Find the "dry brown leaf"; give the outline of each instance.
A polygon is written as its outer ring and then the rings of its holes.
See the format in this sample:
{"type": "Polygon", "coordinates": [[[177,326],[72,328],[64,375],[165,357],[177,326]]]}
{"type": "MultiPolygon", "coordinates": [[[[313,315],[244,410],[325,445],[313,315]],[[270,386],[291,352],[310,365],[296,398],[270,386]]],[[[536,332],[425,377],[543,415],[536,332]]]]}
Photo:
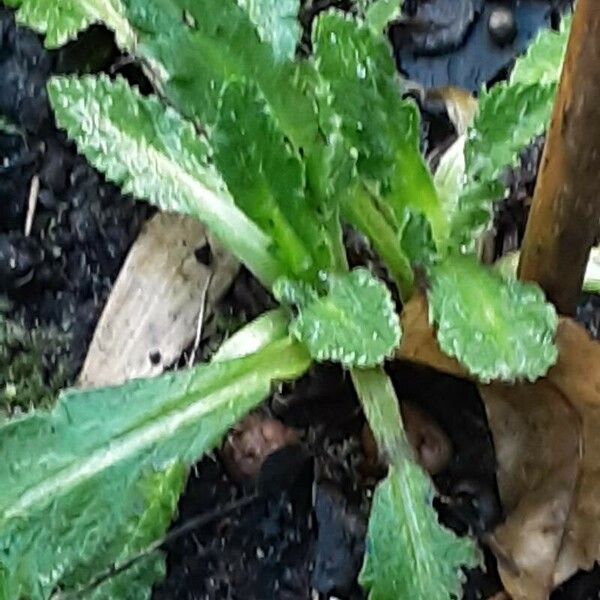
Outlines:
{"type": "MultiPolygon", "coordinates": [[[[589,569],[600,556],[600,415],[600,344],[592,340],[584,329],[571,320],[564,318],[560,322],[556,340],[559,350],[558,363],[538,382],[512,385],[494,384],[479,387],[487,412],[496,450],[498,464],[497,477],[501,497],[507,518],[494,532],[494,540],[501,552],[499,567],[505,588],[514,600],[542,600],[549,596],[549,592],[580,569],[589,569]]],[[[420,363],[451,374],[466,377],[465,372],[455,360],[444,355],[439,348],[433,330],[429,325],[426,299],[419,295],[405,307],[403,318],[404,337],[397,357],[420,363]]]]}
{"type": "Polygon", "coordinates": [[[212,256],[210,268],[198,262],[193,252],[208,243],[203,225],[197,219],[166,213],[159,213],[146,223],[132,247],[113,287],[94,334],[78,381],[83,388],[118,384],[130,379],[157,375],[179,358],[184,349],[194,341],[199,315],[206,300],[204,319],[211,314],[213,304],[228,288],[238,268],[237,263],[231,256],[211,244],[212,256]]]}

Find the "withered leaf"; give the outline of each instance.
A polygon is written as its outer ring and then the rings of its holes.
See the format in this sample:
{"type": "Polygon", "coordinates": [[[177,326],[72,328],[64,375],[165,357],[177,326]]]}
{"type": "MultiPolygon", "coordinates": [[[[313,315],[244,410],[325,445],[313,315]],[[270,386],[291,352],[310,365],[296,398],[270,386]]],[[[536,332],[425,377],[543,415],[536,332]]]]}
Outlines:
{"type": "MultiPolygon", "coordinates": [[[[492,533],[499,556],[499,569],[505,588],[514,600],[544,600],[552,590],[580,569],[589,569],[600,556],[600,411],[600,344],[592,340],[583,328],[570,319],[562,318],[557,333],[558,361],[545,377],[533,383],[478,385],[485,404],[496,450],[498,486],[507,519],[492,533]]],[[[420,363],[457,376],[467,376],[459,364],[442,353],[437,344],[435,334],[428,322],[427,302],[423,296],[416,296],[404,309],[402,324],[405,334],[397,357],[420,363]]]]}
{"type": "Polygon", "coordinates": [[[230,285],[237,271],[237,261],[211,244],[213,261],[209,267],[199,263],[194,252],[209,243],[204,227],[196,218],[160,212],[146,223],[132,247],[114,285],[95,332],[79,378],[79,385],[83,387],[96,387],[119,384],[131,379],[157,375],[179,358],[184,349],[194,341],[199,316],[205,302],[204,319],[211,315],[214,304],[230,285]]]}

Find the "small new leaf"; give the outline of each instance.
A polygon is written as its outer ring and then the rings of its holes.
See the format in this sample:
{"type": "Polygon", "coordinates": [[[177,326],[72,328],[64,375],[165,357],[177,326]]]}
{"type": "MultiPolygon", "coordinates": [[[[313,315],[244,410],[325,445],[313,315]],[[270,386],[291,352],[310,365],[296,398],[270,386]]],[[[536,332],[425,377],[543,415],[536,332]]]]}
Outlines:
{"type": "Polygon", "coordinates": [[[390,465],[387,478],[376,487],[367,536],[365,560],[359,580],[368,593],[369,600],[386,600],[408,598],[434,600],[445,600],[461,597],[463,580],[460,567],[475,567],[479,561],[475,544],[467,538],[460,538],[439,524],[436,512],[432,506],[433,492],[430,480],[420,467],[413,462],[405,461],[400,465],[390,465]]]}
{"type": "Polygon", "coordinates": [[[556,85],[520,84],[511,85],[502,83],[495,86],[488,92],[484,92],[480,98],[479,109],[472,127],[469,131],[465,148],[466,172],[469,181],[484,182],[497,178],[505,168],[516,164],[519,152],[529,144],[535,136],[540,135],[546,128],[550,119],[556,89],[556,85]]]}
{"type": "Polygon", "coordinates": [[[558,83],[560,76],[569,37],[572,20],[572,16],[567,16],[561,21],[560,31],[557,32],[551,29],[546,29],[540,32],[534,41],[530,44],[525,55],[519,58],[516,62],[510,77],[511,84],[534,84],[545,85],[558,83]]]}
{"type": "Polygon", "coordinates": [[[428,295],[430,320],[437,328],[437,336],[441,349],[447,354],[454,357],[481,381],[486,383],[493,380],[512,381],[523,379],[532,381],[544,375],[557,359],[557,351],[554,341],[558,320],[554,308],[546,301],[540,288],[533,284],[505,280],[496,273],[478,264],[472,257],[451,256],[429,270],[431,286],[428,295]]]}
{"type": "Polygon", "coordinates": [[[284,279],[275,284],[275,295],[284,300],[298,302],[298,314],[291,324],[290,332],[306,345],[314,360],[339,362],[346,367],[365,367],[378,365],[390,356],[399,343],[401,334],[399,319],[389,291],[383,283],[374,278],[368,270],[360,268],[349,273],[329,275],[325,282],[326,294],[318,296],[302,284],[295,284],[284,279]]]}

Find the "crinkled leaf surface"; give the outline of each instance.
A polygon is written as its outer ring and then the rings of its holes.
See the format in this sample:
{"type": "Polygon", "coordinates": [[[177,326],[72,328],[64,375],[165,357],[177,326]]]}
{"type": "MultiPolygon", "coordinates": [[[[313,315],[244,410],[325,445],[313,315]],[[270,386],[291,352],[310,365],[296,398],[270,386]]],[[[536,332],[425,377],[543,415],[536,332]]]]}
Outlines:
{"type": "Polygon", "coordinates": [[[348,367],[357,366],[365,367],[379,364],[392,353],[399,342],[401,333],[397,314],[389,290],[366,269],[358,268],[349,273],[328,275],[325,284],[327,292],[319,297],[302,283],[297,284],[287,279],[279,280],[275,286],[275,296],[285,303],[297,303],[298,314],[291,324],[289,331],[306,345],[312,357],[319,361],[332,361],[339,362],[348,367]]]}
{"type": "Polygon", "coordinates": [[[108,179],[120,185],[124,192],[149,201],[163,209],[197,216],[241,260],[246,263],[256,276],[268,285],[286,270],[272,253],[270,238],[235,205],[221,178],[210,163],[208,145],[192,126],[171,109],[163,107],[156,97],[143,97],[122,79],[112,81],[105,77],[88,76],[80,78],[54,78],[49,83],[49,95],[54,108],[57,121],[78,144],[78,148],[94,166],[104,173],[108,179]]]}
{"type": "Polygon", "coordinates": [[[227,85],[222,98],[220,112],[212,136],[215,163],[237,203],[263,230],[267,231],[274,242],[278,256],[288,267],[288,271],[298,276],[311,272],[315,278],[319,269],[328,270],[331,266],[326,232],[305,196],[305,177],[304,166],[299,156],[283,136],[264,98],[255,86],[236,82],[227,85]]]}
{"type": "Polygon", "coordinates": [[[321,103],[330,103],[341,120],[341,128],[349,150],[356,154],[359,174],[377,181],[388,179],[396,160],[395,151],[398,145],[412,144],[418,124],[418,117],[412,105],[401,100],[401,86],[393,61],[390,48],[383,36],[374,33],[371,29],[340,13],[330,12],[320,16],[315,26],[314,41],[315,61],[320,74],[327,83],[321,103]]]}
{"type": "Polygon", "coordinates": [[[446,234],[446,220],[437,197],[431,176],[419,149],[419,116],[414,102],[401,99],[401,86],[387,39],[372,28],[340,13],[330,12],[320,17],[315,28],[314,47],[317,70],[325,82],[321,90],[320,105],[329,106],[337,116],[348,155],[355,158],[359,175],[378,188],[383,202],[390,207],[398,223],[404,222],[406,208],[425,214],[431,223],[436,239],[442,239],[446,234]]]}
{"type": "Polygon", "coordinates": [[[126,48],[132,48],[135,42],[135,34],[127,20],[122,0],[2,0],[5,5],[18,9],[17,14],[17,21],[45,35],[45,43],[48,48],[55,48],[61,46],[71,39],[75,38],[79,32],[96,22],[103,22],[114,31],[119,44],[126,48]]]}
{"type": "Polygon", "coordinates": [[[261,38],[272,46],[276,58],[293,59],[300,37],[301,31],[298,19],[299,5],[299,0],[237,0],[239,5],[245,8],[256,27],[261,38]]]}
{"type": "Polygon", "coordinates": [[[390,463],[387,478],[376,487],[370,516],[365,560],[360,576],[360,583],[368,592],[370,600],[385,600],[409,598],[435,600],[446,600],[452,596],[460,598],[463,579],[461,567],[474,567],[480,559],[476,544],[468,538],[460,538],[439,524],[432,502],[434,493],[431,481],[414,459],[402,427],[402,421],[395,392],[390,380],[381,369],[361,370],[353,369],[352,377],[368,421],[377,441],[378,446],[390,463]]]}
{"type": "Polygon", "coordinates": [[[250,15],[241,4],[256,11],[261,4],[275,5],[269,0],[262,2],[226,0],[162,0],[160,4],[150,4],[145,0],[125,0],[128,5],[127,14],[134,29],[139,32],[140,42],[135,52],[139,55],[150,60],[153,69],[163,88],[163,92],[181,113],[204,126],[214,123],[217,115],[221,90],[224,84],[233,79],[244,79],[257,85],[267,100],[282,130],[297,147],[308,147],[313,144],[317,134],[317,120],[312,97],[305,92],[305,82],[299,65],[284,59],[269,43],[262,41],[250,15]],[[186,16],[185,23],[181,17],[183,12],[186,16]]]}
{"type": "Polygon", "coordinates": [[[365,562],[360,577],[360,583],[369,593],[369,600],[388,600],[394,598],[425,598],[433,600],[446,600],[451,597],[460,597],[463,579],[460,569],[464,566],[471,567],[477,565],[477,552],[474,542],[457,537],[438,523],[437,514],[431,504],[433,497],[431,481],[418,465],[407,462],[400,467],[390,466],[386,479],[378,485],[374,495],[369,524],[365,562]]]}
{"type": "MultiPolygon", "coordinates": [[[[0,450],[4,459],[0,467],[0,587],[6,600],[46,600],[57,585],[67,590],[89,582],[120,558],[125,559],[161,536],[168,525],[184,482],[184,469],[213,447],[225,432],[268,394],[273,382],[299,376],[309,367],[309,356],[298,343],[285,338],[246,358],[211,364],[149,380],[133,381],[118,388],[67,392],[52,412],[37,412],[0,426],[0,450]]],[[[152,557],[135,567],[144,571],[142,578],[116,580],[106,584],[106,593],[93,596],[99,598],[148,599],[150,585],[162,575],[162,562],[152,557]]]]}
{"type": "MultiPolygon", "coordinates": [[[[519,155],[534,138],[544,132],[550,120],[570,27],[570,18],[565,18],[559,33],[547,30],[541,33],[531,45],[527,53],[516,61],[510,80],[496,85],[491,90],[482,92],[476,117],[468,132],[464,152],[463,192],[452,191],[449,205],[452,222],[452,238],[456,245],[472,246],[476,236],[490,223],[492,203],[502,197],[505,189],[501,177],[505,170],[517,164],[519,155]]],[[[462,168],[462,159],[454,155],[454,171],[462,168]]],[[[444,159],[445,167],[443,174],[451,164],[452,156],[444,159]]],[[[448,196],[444,195],[443,200],[447,202],[448,196]]]]}
{"type": "Polygon", "coordinates": [[[536,136],[544,131],[550,119],[556,89],[556,85],[523,84],[519,83],[511,84],[502,83],[495,86],[488,92],[484,92],[480,98],[479,109],[469,133],[465,148],[466,172],[470,181],[483,182],[497,178],[506,167],[515,165],[520,151],[536,136]]]}
{"type": "MultiPolygon", "coordinates": [[[[318,71],[325,82],[320,94],[320,106],[327,105],[336,113],[347,155],[356,159],[357,172],[374,188],[397,228],[400,229],[408,209],[424,214],[430,220],[436,239],[443,239],[446,234],[446,220],[437,197],[431,177],[419,149],[419,117],[414,103],[401,99],[401,86],[386,38],[368,26],[335,12],[319,17],[314,36],[315,58],[318,71]]],[[[360,228],[361,223],[353,220],[353,224],[360,228]]],[[[373,232],[363,231],[372,238],[373,232]]]]}
{"type": "Polygon", "coordinates": [[[554,308],[546,301],[540,288],[533,284],[505,280],[497,274],[480,265],[471,257],[451,256],[429,270],[431,288],[428,293],[430,321],[437,327],[437,336],[441,349],[450,356],[455,357],[474,375],[484,382],[495,380],[512,381],[520,379],[534,380],[544,375],[557,359],[557,351],[554,341],[558,321],[554,308]]]}

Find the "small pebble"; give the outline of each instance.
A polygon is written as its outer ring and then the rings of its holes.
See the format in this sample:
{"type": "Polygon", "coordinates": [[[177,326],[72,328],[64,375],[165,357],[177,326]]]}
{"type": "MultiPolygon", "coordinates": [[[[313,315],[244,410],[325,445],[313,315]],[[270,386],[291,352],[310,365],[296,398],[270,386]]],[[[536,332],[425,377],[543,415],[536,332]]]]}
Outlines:
{"type": "Polygon", "coordinates": [[[513,10],[507,7],[498,7],[491,12],[488,23],[488,29],[491,36],[497,45],[504,46],[513,42],[516,36],[517,28],[513,10]]]}

